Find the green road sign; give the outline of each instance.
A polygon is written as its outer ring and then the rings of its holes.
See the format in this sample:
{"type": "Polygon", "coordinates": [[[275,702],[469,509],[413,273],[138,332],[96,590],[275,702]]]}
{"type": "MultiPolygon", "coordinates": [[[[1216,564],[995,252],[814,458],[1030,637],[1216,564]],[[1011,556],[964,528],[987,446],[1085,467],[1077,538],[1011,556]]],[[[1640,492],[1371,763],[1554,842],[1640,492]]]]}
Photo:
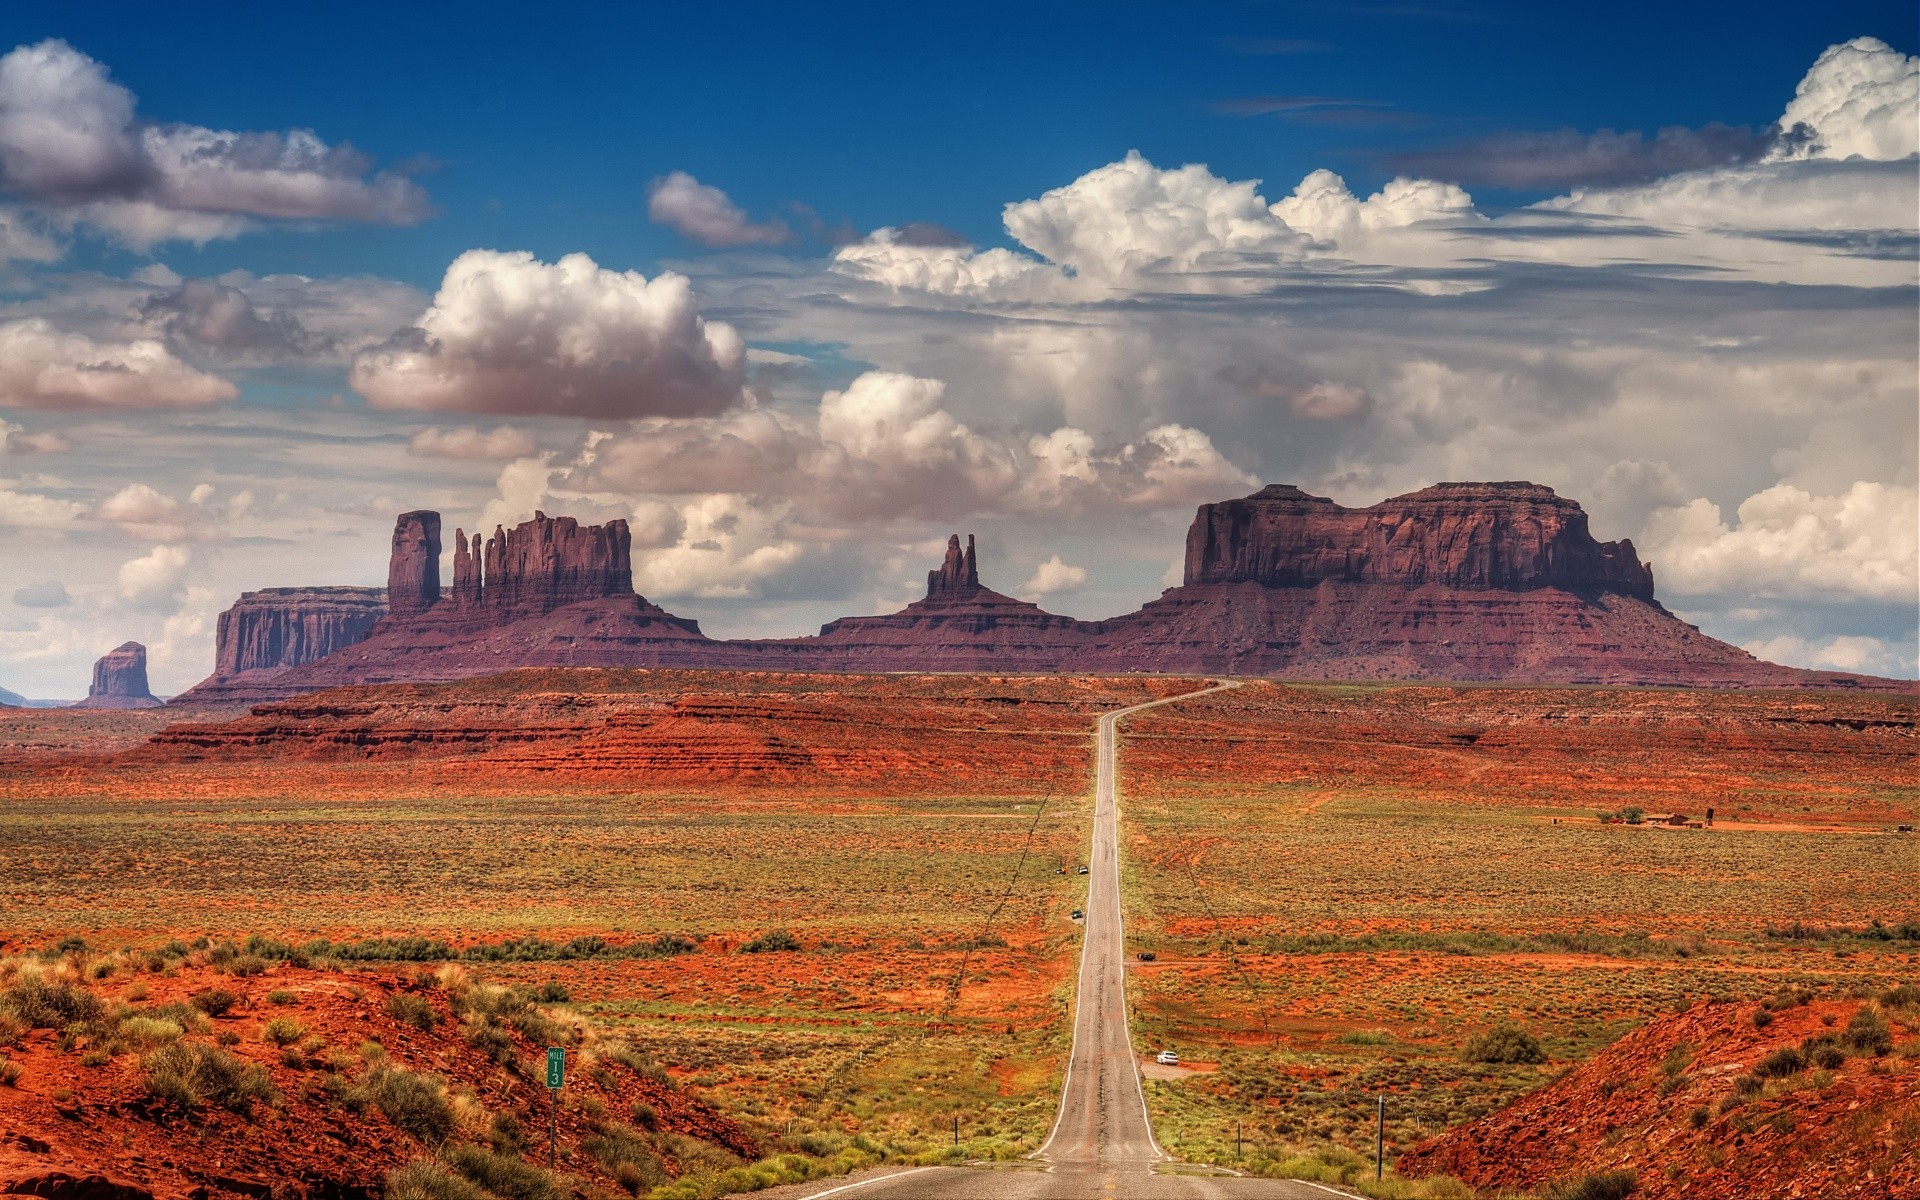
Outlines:
{"type": "Polygon", "coordinates": [[[549,1089],[557,1091],[563,1088],[565,1055],[564,1049],[560,1047],[551,1047],[547,1049],[546,1072],[546,1085],[549,1089]]]}

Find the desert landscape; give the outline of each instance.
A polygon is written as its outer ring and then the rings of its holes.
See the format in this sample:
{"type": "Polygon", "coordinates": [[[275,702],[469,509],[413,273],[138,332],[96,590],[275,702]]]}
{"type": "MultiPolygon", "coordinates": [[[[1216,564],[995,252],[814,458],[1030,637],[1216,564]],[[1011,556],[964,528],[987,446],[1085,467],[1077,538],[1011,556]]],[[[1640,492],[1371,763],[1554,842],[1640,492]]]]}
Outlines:
{"type": "MultiPolygon", "coordinates": [[[[542,1161],[541,1045],[573,1047],[583,1087],[561,1093],[557,1186],[689,1197],[897,1162],[1018,1161],[1047,1137],[1066,1057],[1090,807],[1091,725],[1098,713],[1200,690],[1206,679],[529,669],[478,680],[341,689],[232,714],[10,710],[0,722],[0,893],[7,897],[9,1170],[103,1176],[158,1196],[293,1184],[313,1194],[372,1194],[443,1146],[542,1161]],[[154,1064],[169,1045],[232,1055],[242,1095],[167,1093],[154,1064]]],[[[1130,717],[1119,742],[1124,907],[1135,1045],[1179,1052],[1182,1066],[1147,1069],[1146,1098],[1160,1144],[1178,1160],[1397,1195],[1532,1194],[1556,1181],[1635,1169],[1645,1196],[1741,1195],[1758,1178],[1865,1197],[1920,1179],[1911,1134],[1920,1087],[1920,878],[1915,865],[1915,700],[1909,695],[1253,682],[1130,717]],[[1390,1191],[1371,1187],[1377,1097],[1385,1096],[1390,1191]],[[1590,1137],[1539,1139],[1542,1122],[1574,1123],[1590,1137]],[[1827,1038],[1790,1071],[1779,1056],[1827,1038]]]]}
{"type": "Polygon", "coordinates": [[[37,0],[0,14],[0,1200],[1920,1200],[1920,28],[1912,0],[1544,5],[1507,0],[861,3],[173,5],[37,0]]]}

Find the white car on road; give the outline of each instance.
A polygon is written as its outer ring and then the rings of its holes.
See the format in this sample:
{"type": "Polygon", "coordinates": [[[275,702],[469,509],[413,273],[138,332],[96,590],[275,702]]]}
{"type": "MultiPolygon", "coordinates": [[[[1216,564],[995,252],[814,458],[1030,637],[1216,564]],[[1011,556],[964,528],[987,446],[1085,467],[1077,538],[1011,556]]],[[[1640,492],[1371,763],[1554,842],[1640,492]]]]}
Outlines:
{"type": "Polygon", "coordinates": [[[1179,1064],[1179,1057],[1176,1052],[1169,1050],[1162,1050],[1156,1057],[1156,1062],[1160,1065],[1171,1066],[1179,1064]]]}

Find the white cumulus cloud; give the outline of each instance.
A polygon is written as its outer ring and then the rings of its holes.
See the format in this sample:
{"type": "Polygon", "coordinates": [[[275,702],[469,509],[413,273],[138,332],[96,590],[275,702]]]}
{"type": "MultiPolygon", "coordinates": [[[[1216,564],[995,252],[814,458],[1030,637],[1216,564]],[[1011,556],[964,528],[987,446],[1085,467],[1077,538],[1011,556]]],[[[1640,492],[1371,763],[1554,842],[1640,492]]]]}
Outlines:
{"type": "Polygon", "coordinates": [[[1663,588],[1683,594],[1913,602],[1920,591],[1920,494],[1914,488],[1862,481],[1840,495],[1818,496],[1782,482],[1742,501],[1735,524],[1726,523],[1719,507],[1704,499],[1658,511],[1649,519],[1644,553],[1663,588]]]}
{"type": "Polygon", "coordinates": [[[1065,563],[1057,553],[1037,565],[1033,575],[1020,586],[1019,594],[1024,597],[1038,597],[1076,590],[1086,583],[1088,575],[1086,568],[1065,563]]]}
{"type": "Polygon", "coordinates": [[[230,381],[198,370],[173,355],[159,340],[146,339],[107,344],[80,334],[59,332],[48,321],[38,317],[0,323],[0,405],[42,408],[148,409],[206,406],[234,399],[238,391],[230,381]]]}
{"type": "Polygon", "coordinates": [[[648,213],[651,220],[671,228],[689,239],[710,247],[735,247],[747,245],[776,245],[788,241],[791,235],[787,225],[777,220],[756,224],[719,188],[701,183],[687,172],[675,171],[653,183],[649,190],[648,213]]]}
{"type": "Polygon", "coordinates": [[[191,564],[191,553],[183,547],[171,545],[155,546],[147,555],[127,561],[119,568],[116,579],[119,595],[135,607],[158,609],[170,606],[183,591],[187,574],[191,564]]]}
{"type": "Polygon", "coordinates": [[[1782,157],[1805,158],[1892,160],[1920,154],[1920,56],[1903,55],[1875,37],[1860,37],[1825,49],[1801,81],[1778,123],[1786,134],[1777,153],[1782,157]]]}
{"type": "Polygon", "coordinates": [[[350,374],[351,385],[376,408],[607,417],[682,416],[719,411],[739,400],[745,372],[745,345],[731,326],[702,318],[688,279],[666,271],[649,281],[638,272],[604,269],[585,254],[571,254],[550,265],[527,253],[471,250],[451,263],[430,306],[412,328],[356,358],[350,374]]]}
{"type": "Polygon", "coordinates": [[[410,179],[390,173],[369,174],[370,163],[349,145],[330,145],[310,131],[232,132],[179,123],[161,124],[140,118],[132,93],[110,79],[104,66],[61,40],[51,39],[0,56],[0,186],[73,219],[104,229],[137,249],[171,238],[202,242],[239,233],[257,219],[359,221],[409,225],[428,214],[426,195],[410,179]]]}

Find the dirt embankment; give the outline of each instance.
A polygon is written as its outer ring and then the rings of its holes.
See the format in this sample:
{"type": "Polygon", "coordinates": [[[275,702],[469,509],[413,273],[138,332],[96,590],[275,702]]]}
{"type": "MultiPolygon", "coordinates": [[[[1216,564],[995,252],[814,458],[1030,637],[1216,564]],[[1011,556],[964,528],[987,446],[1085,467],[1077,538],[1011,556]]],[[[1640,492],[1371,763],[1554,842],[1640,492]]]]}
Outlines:
{"type": "Polygon", "coordinates": [[[1746,1200],[1753,1197],[1881,1198],[1920,1195],[1920,997],[1911,987],[1895,990],[1893,1003],[1814,999],[1784,994],[1763,1004],[1716,1002],[1654,1020],[1554,1082],[1500,1111],[1425,1142],[1399,1159],[1398,1170],[1407,1175],[1450,1174],[1478,1188],[1538,1188],[1553,1182],[1612,1172],[1633,1172],[1636,1200],[1746,1200]]]}
{"type": "Polygon", "coordinates": [[[606,1190],[664,1182],[690,1165],[751,1159],[761,1152],[753,1137],[618,1044],[598,1041],[564,1010],[517,992],[468,981],[457,970],[439,977],[398,970],[337,971],[273,965],[243,978],[202,963],[156,957],[153,973],[129,957],[103,980],[83,982],[95,964],[10,962],[0,995],[0,1194],[84,1196],[97,1200],[364,1199],[381,1196],[388,1172],[439,1152],[487,1163],[544,1164],[550,1113],[544,1073],[547,1045],[567,1047],[569,1071],[557,1111],[558,1150],[564,1172],[606,1190]],[[635,1164],[620,1175],[622,1155],[635,1164]]]}

